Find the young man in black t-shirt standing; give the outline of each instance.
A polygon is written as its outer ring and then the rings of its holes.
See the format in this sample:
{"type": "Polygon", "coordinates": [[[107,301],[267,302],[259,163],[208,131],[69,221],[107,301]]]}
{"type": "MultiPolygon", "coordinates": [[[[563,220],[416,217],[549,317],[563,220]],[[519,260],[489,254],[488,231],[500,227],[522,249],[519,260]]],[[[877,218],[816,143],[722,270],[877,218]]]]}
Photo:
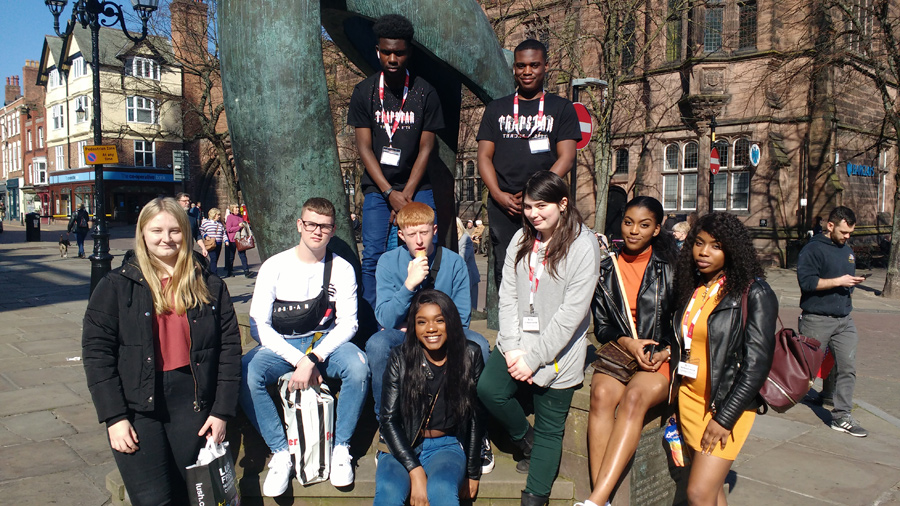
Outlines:
{"type": "Polygon", "coordinates": [[[347,123],[356,128],[355,136],[358,150],[366,170],[361,179],[364,198],[361,233],[363,246],[362,271],[363,298],[374,308],[376,304],[376,288],[375,271],[378,260],[385,251],[397,246],[396,232],[392,233],[396,213],[409,202],[416,201],[435,207],[432,189],[428,176],[428,165],[436,155],[435,132],[444,127],[439,98],[434,88],[422,78],[408,72],[407,65],[412,51],[413,27],[406,17],[391,14],[381,17],[372,25],[377,41],[376,49],[383,71],[371,76],[356,86],[351,98],[347,123]]]}
{"type": "Polygon", "coordinates": [[[573,165],[576,154],[576,141],[581,138],[580,127],[572,101],[544,92],[544,80],[547,64],[547,49],[541,42],[530,38],[519,44],[514,51],[514,76],[517,86],[517,93],[493,101],[486,107],[477,136],[479,173],[490,194],[487,204],[490,236],[494,254],[494,272],[496,284],[499,288],[507,247],[514,234],[522,225],[522,193],[529,177],[538,171],[549,170],[564,177],[573,165]]]}

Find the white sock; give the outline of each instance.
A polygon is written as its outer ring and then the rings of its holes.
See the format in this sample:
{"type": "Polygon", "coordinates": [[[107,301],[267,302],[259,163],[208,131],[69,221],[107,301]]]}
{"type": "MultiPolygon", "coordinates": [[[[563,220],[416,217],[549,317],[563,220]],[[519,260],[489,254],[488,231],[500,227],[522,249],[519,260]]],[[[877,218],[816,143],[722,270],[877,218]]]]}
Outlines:
{"type": "Polygon", "coordinates": [[[586,499],[583,503],[584,506],[600,506],[588,499],[586,499]]]}

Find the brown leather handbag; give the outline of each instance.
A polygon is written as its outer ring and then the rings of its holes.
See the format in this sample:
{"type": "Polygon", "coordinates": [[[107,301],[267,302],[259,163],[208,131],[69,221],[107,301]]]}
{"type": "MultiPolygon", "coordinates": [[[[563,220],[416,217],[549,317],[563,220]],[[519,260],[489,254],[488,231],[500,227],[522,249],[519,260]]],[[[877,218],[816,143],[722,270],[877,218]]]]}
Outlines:
{"type": "Polygon", "coordinates": [[[595,370],[610,376],[624,383],[628,383],[638,369],[637,360],[626,350],[614,341],[610,341],[601,346],[597,353],[597,358],[592,364],[595,370]]]}
{"type": "Polygon", "coordinates": [[[235,238],[236,247],[237,251],[245,251],[256,247],[255,240],[249,225],[244,222],[244,227],[240,230],[235,238]]]}

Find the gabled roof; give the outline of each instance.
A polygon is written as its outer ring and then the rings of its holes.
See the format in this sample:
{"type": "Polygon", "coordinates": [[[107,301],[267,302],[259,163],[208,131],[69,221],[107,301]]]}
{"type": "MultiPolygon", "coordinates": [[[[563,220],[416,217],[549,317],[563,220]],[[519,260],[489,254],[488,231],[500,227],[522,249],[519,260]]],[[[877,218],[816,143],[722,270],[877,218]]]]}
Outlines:
{"type": "MultiPolygon", "coordinates": [[[[120,67],[128,55],[139,54],[139,48],[147,48],[165,64],[172,66],[181,66],[174,54],[171,42],[167,37],[149,35],[145,40],[137,44],[133,42],[117,27],[100,27],[98,52],[101,66],[114,67],[120,67]]],[[[46,80],[46,75],[49,68],[56,66],[65,59],[61,53],[65,51],[70,52],[76,45],[87,63],[92,63],[91,42],[91,34],[90,29],[77,24],[67,40],[51,35],[46,36],[39,68],[38,84],[44,84],[46,80]]]]}

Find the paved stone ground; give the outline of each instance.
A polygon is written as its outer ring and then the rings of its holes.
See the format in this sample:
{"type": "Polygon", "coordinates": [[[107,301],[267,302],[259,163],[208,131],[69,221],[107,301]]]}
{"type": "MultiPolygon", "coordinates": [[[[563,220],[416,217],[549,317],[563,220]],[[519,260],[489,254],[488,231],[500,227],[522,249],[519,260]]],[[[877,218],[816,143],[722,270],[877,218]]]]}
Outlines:
{"type": "MultiPolygon", "coordinates": [[[[88,295],[90,261],[73,258],[77,252],[73,243],[68,260],[58,257],[57,240],[65,224],[43,225],[42,243],[24,243],[24,229],[8,221],[0,238],[0,503],[15,505],[63,504],[91,506],[109,504],[104,478],[114,467],[103,426],[99,425],[86,387],[80,357],[81,322],[88,295]]],[[[897,365],[897,331],[900,327],[900,303],[873,295],[883,285],[885,270],[877,270],[854,296],[854,317],[860,332],[855,416],[870,432],[870,437],[859,439],[833,431],[826,425],[830,413],[820,408],[800,406],[783,415],[773,414],[757,418],[750,438],[728,478],[731,505],[784,504],[884,505],[900,503],[900,369],[897,365]]],[[[771,269],[767,275],[781,302],[781,316],[786,325],[796,328],[799,296],[793,270],[771,269]]],[[[254,282],[241,276],[227,280],[238,311],[247,312],[254,282]]],[[[133,227],[113,228],[111,244],[115,267],[133,241],[133,227]]],[[[250,251],[250,263],[255,269],[260,264],[256,251],[250,251]]],[[[478,257],[481,270],[485,272],[484,257],[478,257]]]]}

